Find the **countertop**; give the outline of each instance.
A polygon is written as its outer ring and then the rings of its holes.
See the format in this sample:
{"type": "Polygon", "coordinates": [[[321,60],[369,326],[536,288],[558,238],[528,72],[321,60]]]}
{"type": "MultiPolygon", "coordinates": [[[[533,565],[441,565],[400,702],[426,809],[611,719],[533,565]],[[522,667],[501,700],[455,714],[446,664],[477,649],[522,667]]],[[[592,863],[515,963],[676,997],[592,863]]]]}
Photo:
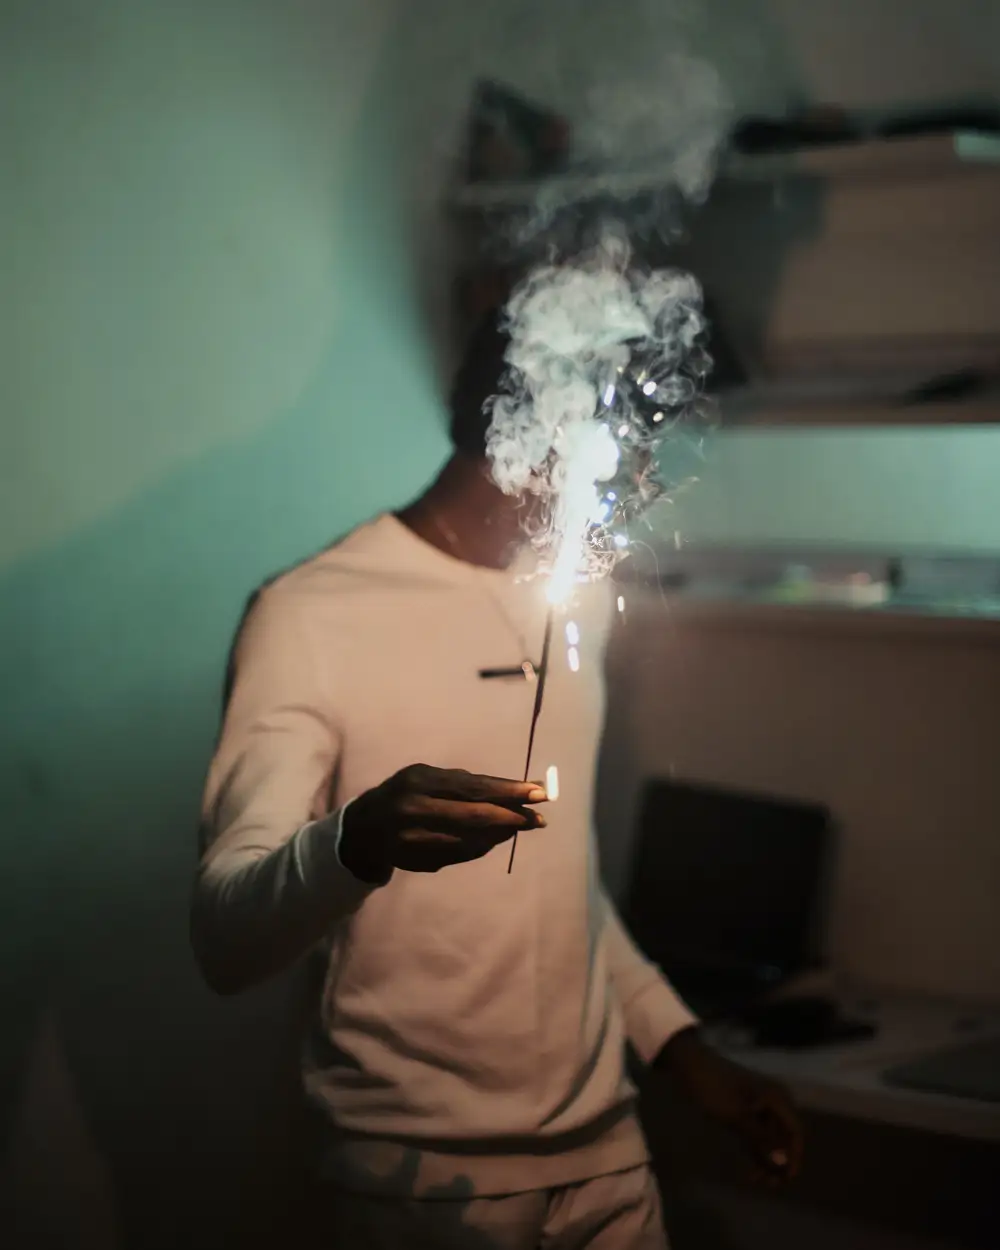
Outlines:
{"type": "Polygon", "coordinates": [[[730,1030],[716,1032],[713,1039],[728,1056],[785,1082],[803,1107],[838,1115],[979,1140],[1000,1142],[1000,1104],[888,1086],[881,1077],[886,1069],[941,1049],[988,1038],[1000,1038],[1000,1003],[983,1005],[921,997],[898,992],[860,988],[836,995],[845,1015],[877,1023],[878,1033],[869,1039],[794,1051],[751,1047],[730,1030]]]}

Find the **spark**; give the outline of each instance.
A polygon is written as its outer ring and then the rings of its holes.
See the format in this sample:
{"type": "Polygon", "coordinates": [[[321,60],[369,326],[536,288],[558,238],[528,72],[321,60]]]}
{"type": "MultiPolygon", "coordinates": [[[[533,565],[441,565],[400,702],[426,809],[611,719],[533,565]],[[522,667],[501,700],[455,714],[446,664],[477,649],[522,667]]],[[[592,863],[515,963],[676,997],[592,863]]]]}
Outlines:
{"type": "MultiPolygon", "coordinates": [[[[605,576],[629,553],[627,530],[655,497],[682,484],[667,479],[669,460],[656,454],[669,438],[694,443],[703,416],[702,389],[709,367],[700,285],[692,275],[677,269],[650,269],[634,260],[631,237],[672,239],[679,207],[704,201],[731,126],[730,106],[712,67],[678,50],[657,78],[661,90],[631,93],[620,83],[595,99],[594,122],[579,129],[580,153],[601,168],[615,163],[627,138],[632,155],[652,156],[646,136],[655,136],[655,159],[670,161],[653,214],[637,208],[611,185],[596,206],[542,195],[511,237],[512,267],[526,274],[504,308],[508,370],[491,402],[487,448],[495,484],[512,497],[535,496],[538,505],[527,512],[549,604],[528,742],[526,778],[543,699],[554,617],[570,603],[580,584],[605,576]]],[[[577,672],[581,656],[567,628],[568,664],[577,672]]],[[[547,779],[550,799],[559,792],[552,768],[547,779]]]]}
{"type": "Polygon", "coordinates": [[[558,800],[560,792],[559,785],[559,774],[557,766],[551,764],[546,772],[545,788],[549,802],[554,802],[558,800]]]}
{"type": "Polygon", "coordinates": [[[606,424],[586,425],[581,423],[566,428],[558,442],[557,451],[563,458],[564,471],[561,491],[554,500],[554,526],[559,542],[548,580],[547,597],[552,605],[564,604],[571,594],[579,574],[585,571],[588,530],[598,522],[603,503],[596,484],[612,477],[618,468],[620,452],[606,424]]]}
{"type": "Polygon", "coordinates": [[[572,646],[577,646],[580,642],[580,631],[578,626],[575,621],[570,621],[566,623],[565,631],[568,644],[572,646]]]}

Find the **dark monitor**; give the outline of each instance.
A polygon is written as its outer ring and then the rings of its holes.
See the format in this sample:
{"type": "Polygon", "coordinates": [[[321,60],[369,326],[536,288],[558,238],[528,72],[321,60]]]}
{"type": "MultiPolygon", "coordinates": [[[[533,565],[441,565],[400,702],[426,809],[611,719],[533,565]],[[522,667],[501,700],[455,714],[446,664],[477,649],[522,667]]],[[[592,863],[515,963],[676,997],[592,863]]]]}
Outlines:
{"type": "Polygon", "coordinates": [[[637,943],[696,1008],[708,1015],[741,1009],[763,991],[819,963],[823,905],[832,834],[829,811],[823,806],[680,782],[656,780],[648,784],[642,806],[631,883],[623,913],[637,943]]]}

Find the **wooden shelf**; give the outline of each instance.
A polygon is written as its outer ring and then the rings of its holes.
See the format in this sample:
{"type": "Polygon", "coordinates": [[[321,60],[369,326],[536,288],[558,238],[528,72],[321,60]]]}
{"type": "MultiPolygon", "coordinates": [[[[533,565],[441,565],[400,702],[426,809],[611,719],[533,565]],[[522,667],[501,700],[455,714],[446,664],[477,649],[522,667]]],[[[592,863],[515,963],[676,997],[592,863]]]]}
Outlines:
{"type": "MultiPolygon", "coordinates": [[[[719,412],[727,424],[758,428],[884,427],[1000,424],[1000,391],[962,401],[906,403],[904,398],[940,379],[966,373],[1000,381],[1000,138],[991,134],[956,132],[923,137],[867,140],[771,156],[729,156],[723,163],[712,195],[693,217],[687,237],[664,252],[664,262],[695,272],[708,294],[718,328],[751,379],[746,387],[723,396],[719,412]]],[[[517,279],[513,258],[489,253],[488,240],[504,238],[504,218],[612,197],[626,204],[668,190],[671,161],[666,157],[638,168],[462,187],[451,199],[458,239],[461,317],[469,325],[517,279]]]]}
{"type": "MultiPolygon", "coordinates": [[[[861,178],[895,180],[950,168],[1000,164],[1000,139],[994,136],[980,136],[966,131],[927,137],[871,140],[805,149],[793,153],[757,156],[731,155],[723,161],[718,174],[718,183],[766,183],[792,178],[841,180],[861,178]]],[[[546,178],[472,184],[458,189],[450,198],[451,206],[464,210],[500,211],[527,208],[539,203],[568,204],[609,196],[623,200],[661,192],[671,185],[672,159],[665,157],[640,168],[596,173],[563,173],[546,178]]]]}
{"type": "Polygon", "coordinates": [[[720,172],[721,179],[738,182],[766,182],[790,177],[819,178],[833,180],[869,178],[895,181],[910,175],[919,176],[948,169],[1000,162],[1000,149],[989,160],[989,146],[971,144],[969,132],[954,132],[930,136],[869,140],[801,150],[794,153],[762,156],[732,156],[720,172]]]}

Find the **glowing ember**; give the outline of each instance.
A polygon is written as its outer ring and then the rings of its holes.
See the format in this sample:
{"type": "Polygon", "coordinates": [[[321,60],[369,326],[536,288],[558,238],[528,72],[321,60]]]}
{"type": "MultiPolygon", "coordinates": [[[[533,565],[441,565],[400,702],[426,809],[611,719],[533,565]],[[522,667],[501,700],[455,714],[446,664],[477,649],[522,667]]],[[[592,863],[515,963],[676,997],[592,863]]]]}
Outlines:
{"type": "Polygon", "coordinates": [[[563,461],[565,468],[561,489],[553,501],[553,523],[559,539],[548,582],[547,596],[551,604],[561,604],[567,600],[579,576],[586,574],[585,553],[588,533],[609,511],[598,490],[597,484],[614,477],[621,455],[607,424],[585,426],[581,423],[570,427],[557,437],[556,453],[563,461]]]}

